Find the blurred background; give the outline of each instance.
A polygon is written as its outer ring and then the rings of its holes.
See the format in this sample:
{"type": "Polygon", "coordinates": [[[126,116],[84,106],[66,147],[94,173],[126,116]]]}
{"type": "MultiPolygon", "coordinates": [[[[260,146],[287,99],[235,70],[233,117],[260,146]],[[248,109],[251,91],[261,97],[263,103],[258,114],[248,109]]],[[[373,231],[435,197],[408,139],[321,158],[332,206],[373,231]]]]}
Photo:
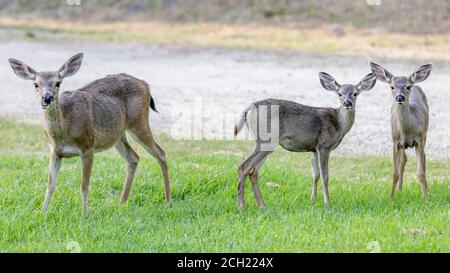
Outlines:
{"type": "MultiPolygon", "coordinates": [[[[338,98],[333,94],[323,91],[317,76],[318,72],[327,71],[341,83],[356,83],[369,72],[368,60],[378,62],[396,75],[409,75],[420,65],[431,62],[435,65],[432,74],[422,85],[428,97],[431,115],[428,142],[431,158],[449,157],[450,151],[450,126],[449,119],[450,90],[447,85],[450,80],[450,1],[386,0],[163,0],[94,1],[74,0],[11,1],[0,0],[0,113],[0,117],[11,118],[26,122],[40,122],[42,111],[34,97],[32,85],[14,76],[6,61],[8,57],[13,57],[24,61],[36,70],[56,70],[70,56],[81,51],[85,53],[84,63],[78,74],[64,82],[64,89],[74,89],[104,75],[125,72],[144,79],[151,85],[160,113],[150,115],[155,134],[168,133],[174,137],[231,139],[232,128],[238,116],[252,101],[271,97],[288,99],[315,106],[339,107],[338,98]],[[201,131],[177,129],[188,121],[198,119],[203,125],[201,131]]],[[[390,107],[392,99],[386,85],[378,82],[373,90],[359,97],[357,116],[354,127],[337,151],[341,154],[390,154],[390,107]]]]}
{"type": "Polygon", "coordinates": [[[404,0],[369,0],[365,1],[339,0],[197,0],[128,0],[124,1],[74,0],[63,1],[51,0],[34,1],[30,0],[20,0],[14,1],[0,0],[0,7],[2,16],[32,19],[39,18],[69,21],[110,22],[137,20],[158,20],[170,22],[208,22],[284,24],[301,26],[331,24],[339,24],[361,28],[382,28],[392,31],[411,33],[448,33],[450,24],[449,11],[449,1],[445,0],[438,1],[404,0]],[[80,3],[79,9],[71,6],[80,3]]]}

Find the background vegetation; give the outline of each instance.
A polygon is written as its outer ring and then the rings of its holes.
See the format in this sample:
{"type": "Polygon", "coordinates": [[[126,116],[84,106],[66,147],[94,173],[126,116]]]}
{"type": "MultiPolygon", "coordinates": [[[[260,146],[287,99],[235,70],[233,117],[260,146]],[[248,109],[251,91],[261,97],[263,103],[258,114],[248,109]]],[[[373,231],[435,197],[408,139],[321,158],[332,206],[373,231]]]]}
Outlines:
{"type": "Polygon", "coordinates": [[[213,21],[228,22],[248,22],[302,25],[315,24],[341,24],[361,28],[383,28],[394,31],[412,33],[449,33],[450,19],[448,15],[450,10],[450,2],[446,0],[423,1],[419,0],[278,0],[131,0],[124,1],[112,0],[80,0],[82,5],[77,8],[67,5],[66,1],[42,0],[44,1],[22,0],[14,1],[0,0],[0,6],[1,14],[8,16],[26,16],[30,18],[50,18],[58,20],[103,21],[155,20],[183,22],[209,22],[213,21]]]}

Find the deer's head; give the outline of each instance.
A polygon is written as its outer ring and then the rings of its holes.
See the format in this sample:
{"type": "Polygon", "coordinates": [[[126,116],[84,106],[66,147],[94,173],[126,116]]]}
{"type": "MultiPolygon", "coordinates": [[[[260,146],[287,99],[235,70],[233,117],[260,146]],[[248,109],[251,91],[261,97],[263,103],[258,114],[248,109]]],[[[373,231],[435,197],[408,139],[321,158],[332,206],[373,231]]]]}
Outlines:
{"type": "Polygon", "coordinates": [[[83,53],[79,53],[70,58],[59,70],[51,72],[38,72],[23,62],[12,58],[8,60],[12,68],[16,75],[23,79],[32,81],[36,91],[36,95],[43,109],[46,109],[52,102],[58,98],[60,86],[64,78],[74,75],[80,68],[83,57],[83,53]]]}
{"type": "Polygon", "coordinates": [[[375,76],[371,73],[365,76],[359,83],[355,85],[349,84],[345,84],[341,85],[330,75],[324,72],[320,72],[319,76],[321,84],[325,90],[331,91],[336,93],[339,97],[341,105],[347,109],[347,110],[351,110],[355,107],[356,103],[357,96],[362,92],[371,90],[374,86],[376,82],[375,76]]]}
{"type": "Polygon", "coordinates": [[[428,64],[421,66],[414,72],[408,77],[400,76],[395,76],[385,69],[379,65],[375,63],[370,62],[369,64],[373,73],[376,77],[378,79],[383,82],[388,83],[391,89],[394,100],[400,105],[404,104],[408,105],[410,92],[412,88],[416,83],[424,81],[429,75],[432,69],[432,65],[428,64]]]}

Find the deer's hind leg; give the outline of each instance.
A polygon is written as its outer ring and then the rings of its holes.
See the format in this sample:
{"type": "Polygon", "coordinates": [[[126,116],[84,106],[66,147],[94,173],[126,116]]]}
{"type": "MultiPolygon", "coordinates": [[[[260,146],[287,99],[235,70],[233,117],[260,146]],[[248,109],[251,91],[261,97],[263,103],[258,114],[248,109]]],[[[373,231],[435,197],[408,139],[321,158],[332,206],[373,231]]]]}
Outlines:
{"type": "Polygon", "coordinates": [[[130,133],[131,131],[133,137],[156,159],[162,171],[164,181],[165,199],[166,203],[170,203],[172,198],[171,199],[171,194],[169,180],[168,168],[165,156],[164,150],[158,145],[154,139],[150,129],[147,122],[145,123],[133,128],[130,128],[130,133]]]}
{"type": "Polygon", "coordinates": [[[136,169],[139,161],[139,157],[129,144],[126,138],[126,135],[124,134],[115,146],[117,150],[122,157],[127,163],[127,173],[124,185],[121,194],[120,205],[122,205],[127,201],[131,187],[133,182],[136,169]]]}
{"type": "Polygon", "coordinates": [[[258,178],[259,172],[260,167],[264,164],[265,159],[267,158],[268,154],[265,154],[259,161],[256,165],[254,169],[250,172],[249,177],[252,185],[252,189],[257,203],[260,208],[265,208],[265,204],[260,191],[259,186],[258,178]]]}
{"type": "Polygon", "coordinates": [[[239,175],[238,186],[238,208],[242,209],[245,205],[244,195],[245,193],[245,184],[247,176],[250,176],[252,187],[257,203],[260,208],[264,208],[265,206],[262,196],[259,189],[258,180],[258,171],[264,162],[265,158],[272,152],[268,151],[259,151],[259,149],[255,149],[249,157],[239,166],[238,171],[239,175]]]}

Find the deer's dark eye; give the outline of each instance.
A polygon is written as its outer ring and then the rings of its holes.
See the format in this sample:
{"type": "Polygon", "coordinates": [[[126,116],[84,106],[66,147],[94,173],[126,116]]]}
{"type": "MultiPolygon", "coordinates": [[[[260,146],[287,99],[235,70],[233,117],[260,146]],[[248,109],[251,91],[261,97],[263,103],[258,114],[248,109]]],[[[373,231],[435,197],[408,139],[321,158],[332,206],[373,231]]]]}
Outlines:
{"type": "Polygon", "coordinates": [[[394,91],[395,87],[394,89],[394,86],[391,86],[391,90],[394,91]]]}
{"type": "Polygon", "coordinates": [[[36,83],[34,83],[34,87],[37,88],[40,86],[36,83]]]}
{"type": "Polygon", "coordinates": [[[61,83],[62,82],[56,82],[55,86],[58,88],[60,87],[61,83]]]}
{"type": "Polygon", "coordinates": [[[406,88],[409,92],[411,90],[411,86],[407,86],[406,88]]]}
{"type": "Polygon", "coordinates": [[[344,95],[342,93],[338,93],[339,97],[342,97],[344,95]]]}
{"type": "Polygon", "coordinates": [[[354,95],[352,96],[357,97],[358,95],[358,93],[356,92],[352,94],[354,95]]]}

